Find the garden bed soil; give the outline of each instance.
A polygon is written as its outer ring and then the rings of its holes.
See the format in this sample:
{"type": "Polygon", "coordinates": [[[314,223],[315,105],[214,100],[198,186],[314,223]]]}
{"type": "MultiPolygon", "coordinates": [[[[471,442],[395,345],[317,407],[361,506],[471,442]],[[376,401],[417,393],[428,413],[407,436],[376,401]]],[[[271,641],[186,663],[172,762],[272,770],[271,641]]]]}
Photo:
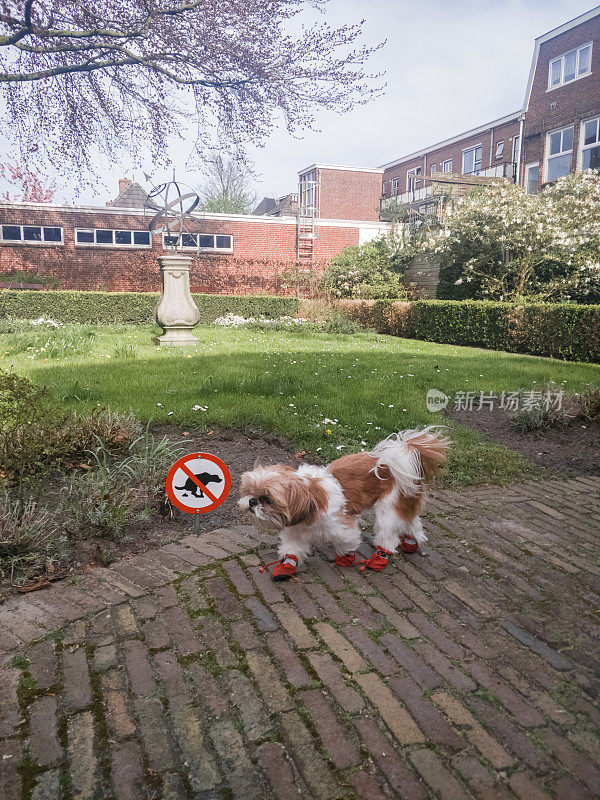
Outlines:
{"type": "MultiPolygon", "coordinates": [[[[238,492],[241,474],[254,467],[257,462],[265,465],[280,463],[296,466],[303,460],[294,456],[295,451],[292,445],[280,438],[258,435],[236,431],[196,431],[175,426],[154,426],[151,430],[157,442],[165,435],[173,442],[189,442],[189,447],[182,452],[208,452],[221,458],[229,468],[232,480],[231,491],[226,501],[215,510],[199,517],[196,532],[205,532],[238,524],[250,524],[249,516],[237,507],[238,492]]],[[[83,538],[74,543],[69,554],[54,564],[48,572],[35,572],[35,579],[53,579],[75,575],[93,567],[105,566],[116,560],[135,555],[171,542],[175,542],[194,532],[194,517],[172,508],[172,513],[163,515],[154,514],[149,520],[128,525],[127,536],[116,541],[94,535],[87,539],[83,538]]],[[[19,588],[9,583],[0,584],[0,602],[19,588]]],[[[30,581],[34,578],[30,574],[26,580],[30,581]]]]}
{"type": "Polygon", "coordinates": [[[479,411],[451,411],[445,413],[449,418],[486,436],[492,440],[522,454],[531,461],[557,476],[566,477],[581,475],[600,474],[600,424],[579,419],[564,427],[545,428],[538,431],[524,432],[517,430],[512,424],[510,414],[503,410],[483,409],[479,411]]]}

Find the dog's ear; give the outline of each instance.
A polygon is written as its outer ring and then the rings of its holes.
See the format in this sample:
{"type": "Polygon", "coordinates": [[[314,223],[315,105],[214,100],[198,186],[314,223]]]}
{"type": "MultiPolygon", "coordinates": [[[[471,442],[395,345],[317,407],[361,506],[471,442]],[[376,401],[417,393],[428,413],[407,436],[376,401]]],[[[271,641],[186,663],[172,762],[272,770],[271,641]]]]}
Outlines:
{"type": "Polygon", "coordinates": [[[309,478],[308,482],[295,480],[290,482],[287,488],[287,509],[288,525],[293,526],[299,524],[305,524],[309,525],[314,523],[327,506],[327,495],[319,483],[309,478]]]}

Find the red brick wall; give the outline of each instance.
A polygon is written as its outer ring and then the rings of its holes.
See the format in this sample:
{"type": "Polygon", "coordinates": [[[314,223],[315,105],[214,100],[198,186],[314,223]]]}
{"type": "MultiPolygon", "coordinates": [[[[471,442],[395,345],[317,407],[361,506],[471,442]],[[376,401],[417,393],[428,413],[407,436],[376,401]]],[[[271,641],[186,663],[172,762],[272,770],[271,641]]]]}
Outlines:
{"type": "MultiPolygon", "coordinates": [[[[148,218],[140,214],[59,209],[52,206],[43,209],[1,205],[0,210],[0,224],[54,225],[63,227],[64,245],[8,244],[0,243],[0,273],[15,273],[15,281],[27,281],[22,271],[56,277],[62,289],[121,291],[143,291],[160,290],[160,281],[156,258],[164,253],[161,233],[153,233],[151,250],[111,247],[75,246],[74,228],[115,228],[147,230],[148,218]]],[[[233,254],[187,252],[193,259],[191,282],[193,290],[208,292],[252,293],[285,292],[279,277],[296,262],[296,224],[275,218],[268,221],[245,219],[207,219],[187,225],[187,229],[233,235],[233,254]]],[[[315,247],[315,269],[322,270],[330,259],[347,245],[359,243],[359,226],[318,226],[315,247]]]]}
{"type": "Polygon", "coordinates": [[[525,122],[523,164],[536,161],[540,161],[540,181],[542,174],[546,137],[546,132],[574,123],[574,143],[572,169],[577,169],[580,127],[581,120],[600,114],[600,15],[546,42],[541,43],[525,122]],[[591,74],[564,85],[548,91],[549,62],[568,51],[591,41],[593,42],[592,53],[591,74]]]}
{"type": "Polygon", "coordinates": [[[392,197],[391,182],[393,178],[399,178],[398,195],[407,192],[407,174],[410,169],[421,166],[423,174],[431,175],[431,165],[436,164],[438,172],[443,170],[443,161],[451,159],[453,163],[451,172],[459,174],[462,172],[462,153],[463,149],[481,144],[482,148],[482,169],[486,169],[503,164],[508,164],[512,162],[512,155],[513,137],[519,134],[519,120],[514,120],[498,127],[490,126],[482,132],[473,136],[466,136],[453,144],[438,148],[433,148],[426,155],[404,161],[385,170],[383,180],[386,184],[385,197],[392,197]],[[504,151],[501,158],[495,159],[496,143],[504,140],[504,151]],[[491,136],[493,130],[493,143],[491,136]]]}
{"type": "Polygon", "coordinates": [[[320,217],[324,219],[333,219],[375,221],[379,219],[382,178],[381,172],[377,171],[372,172],[321,168],[320,205],[320,217]]]}

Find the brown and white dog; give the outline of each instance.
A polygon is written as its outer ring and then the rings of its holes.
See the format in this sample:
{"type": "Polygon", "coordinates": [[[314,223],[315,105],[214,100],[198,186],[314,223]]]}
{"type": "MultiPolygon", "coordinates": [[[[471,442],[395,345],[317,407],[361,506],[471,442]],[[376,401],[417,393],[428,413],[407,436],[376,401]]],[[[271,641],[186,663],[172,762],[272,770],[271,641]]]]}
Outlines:
{"type": "Polygon", "coordinates": [[[395,552],[399,544],[403,552],[414,552],[427,540],[419,516],[424,499],[426,484],[445,462],[449,441],[435,433],[435,425],[419,430],[406,430],[392,435],[378,444],[372,451],[346,455],[324,467],[303,464],[297,469],[283,465],[259,467],[242,475],[239,506],[251,513],[257,528],[280,531],[279,559],[272,573],[273,580],[286,580],[294,574],[296,566],[309,554],[314,544],[328,542],[334,547],[336,563],[341,566],[351,566],[357,563],[355,553],[361,542],[361,534],[358,523],[360,514],[367,509],[373,509],[375,517],[373,541],[376,550],[364,565],[379,572],[387,563],[388,556],[395,552]]]}

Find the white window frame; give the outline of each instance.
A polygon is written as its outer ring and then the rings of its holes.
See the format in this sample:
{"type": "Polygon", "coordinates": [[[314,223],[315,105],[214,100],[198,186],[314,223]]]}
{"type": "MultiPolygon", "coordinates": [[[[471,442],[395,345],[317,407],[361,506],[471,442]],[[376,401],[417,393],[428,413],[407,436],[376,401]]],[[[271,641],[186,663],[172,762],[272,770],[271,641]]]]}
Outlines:
{"type": "Polygon", "coordinates": [[[495,151],[495,159],[499,159],[503,158],[504,154],[505,142],[504,140],[500,140],[495,143],[496,146],[495,151]]]}
{"type": "Polygon", "coordinates": [[[46,224],[27,224],[23,225],[6,221],[0,222],[0,243],[6,245],[22,245],[45,246],[59,246],[64,245],[64,231],[62,226],[46,224]],[[42,237],[40,241],[32,240],[25,240],[23,237],[23,228],[40,228],[42,237]],[[21,237],[19,240],[9,239],[4,240],[3,233],[3,226],[20,228],[21,237]],[[44,240],[44,228],[51,228],[60,230],[60,241],[44,240]]]}
{"type": "Polygon", "coordinates": [[[593,41],[588,42],[570,50],[551,60],[548,66],[548,86],[547,91],[551,91],[565,85],[571,84],[577,80],[590,76],[592,72],[591,68],[593,52],[593,41]],[[566,57],[575,51],[576,54],[575,77],[565,81],[564,74],[566,57]],[[581,74],[579,73],[580,57],[580,52],[587,47],[590,47],[589,67],[588,71],[581,74]],[[560,61],[560,81],[556,84],[552,85],[552,65],[560,61]]]}
{"type": "Polygon", "coordinates": [[[592,149],[596,147],[600,147],[600,116],[594,116],[596,117],[591,117],[584,120],[580,123],[579,146],[579,150],[577,164],[577,168],[582,171],[583,167],[583,156],[584,150],[592,149]],[[595,121],[597,124],[598,138],[596,142],[590,145],[584,145],[584,139],[585,125],[588,123],[595,121]]]}
{"type": "MultiPolygon", "coordinates": [[[[197,232],[183,232],[195,236],[203,235],[208,236],[213,236],[215,245],[214,247],[202,247],[178,244],[175,250],[182,251],[190,251],[203,253],[207,252],[226,253],[233,253],[233,235],[225,233],[197,232]],[[220,248],[216,247],[216,236],[227,236],[230,238],[231,246],[227,248],[220,248]]],[[[163,250],[171,250],[173,246],[165,244],[165,238],[168,236],[179,236],[175,233],[171,234],[163,232],[162,237],[162,244],[163,250]]]]}
{"type": "Polygon", "coordinates": [[[419,188],[417,185],[422,178],[422,168],[420,165],[407,170],[406,176],[406,190],[407,192],[411,191],[411,177],[415,178],[412,188],[413,191],[419,188]]]}
{"type": "Polygon", "coordinates": [[[320,201],[318,189],[317,170],[313,169],[300,176],[300,216],[314,217],[319,216],[319,203],[320,201]]]}
{"type": "Polygon", "coordinates": [[[473,145],[463,149],[462,152],[462,174],[477,175],[482,171],[483,157],[483,148],[482,143],[478,143],[480,144],[473,145]],[[479,148],[481,148],[481,157],[479,161],[479,169],[476,168],[476,164],[475,155],[473,158],[473,164],[474,170],[468,173],[465,172],[465,158],[466,154],[472,151],[475,151],[479,148]]]}
{"type": "Polygon", "coordinates": [[[437,171],[437,164],[432,164],[430,170],[430,174],[432,175],[436,173],[437,171]]]}
{"type": "Polygon", "coordinates": [[[443,161],[443,170],[441,170],[445,173],[452,173],[453,167],[453,159],[448,159],[443,161]],[[449,165],[449,169],[447,169],[447,165],[449,165]]]}
{"type": "Polygon", "coordinates": [[[398,196],[399,192],[398,193],[399,185],[399,177],[395,177],[391,179],[391,196],[393,197],[398,196]]]}
{"type": "Polygon", "coordinates": [[[74,239],[76,247],[85,247],[117,249],[143,249],[148,250],[152,248],[152,234],[149,230],[139,229],[117,228],[74,228],[74,239]],[[131,239],[131,244],[115,243],[115,235],[118,232],[128,232],[132,234],[131,239]],[[97,231],[111,231],[113,235],[113,240],[111,243],[97,242],[97,231]],[[149,233],[149,244],[135,244],[133,240],[134,238],[133,233],[149,233]],[[94,242],[79,242],[77,239],[79,233],[89,233],[93,234],[94,242]]]}
{"type": "Polygon", "coordinates": [[[385,180],[382,184],[382,196],[385,196],[387,191],[387,183],[385,180]]]}
{"type": "Polygon", "coordinates": [[[528,194],[533,194],[528,191],[528,174],[530,169],[537,167],[538,169],[538,187],[537,191],[539,192],[540,186],[540,161],[532,162],[526,164],[524,168],[524,188],[528,194]]]}
{"type": "Polygon", "coordinates": [[[568,125],[560,128],[547,131],[545,140],[544,157],[543,181],[545,184],[548,180],[549,160],[562,156],[571,155],[572,160],[573,147],[568,151],[562,151],[552,156],[549,155],[550,139],[551,135],[557,133],[561,132],[561,148],[562,146],[562,134],[565,130],[572,129],[573,131],[573,145],[574,143],[574,125],[568,125]]]}

